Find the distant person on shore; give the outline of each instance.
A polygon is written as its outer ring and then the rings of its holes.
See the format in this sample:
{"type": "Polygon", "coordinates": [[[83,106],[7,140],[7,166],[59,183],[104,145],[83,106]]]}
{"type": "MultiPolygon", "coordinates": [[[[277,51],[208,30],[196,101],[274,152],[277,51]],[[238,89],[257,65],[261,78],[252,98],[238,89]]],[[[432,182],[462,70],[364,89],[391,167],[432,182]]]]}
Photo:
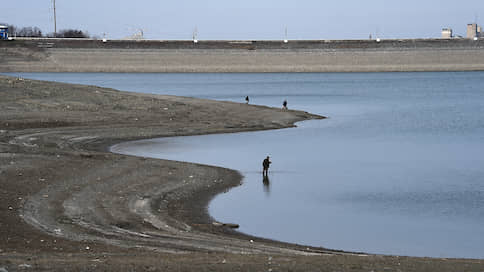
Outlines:
{"type": "Polygon", "coordinates": [[[247,105],[248,103],[249,105],[249,96],[246,96],[245,100],[247,105]]]}
{"type": "Polygon", "coordinates": [[[268,155],[263,161],[262,166],[263,164],[263,176],[267,176],[268,174],[268,170],[271,163],[270,158],[268,155]]]}
{"type": "Polygon", "coordinates": [[[287,100],[285,100],[283,101],[283,105],[282,109],[287,110],[288,109],[287,106],[287,100]]]}

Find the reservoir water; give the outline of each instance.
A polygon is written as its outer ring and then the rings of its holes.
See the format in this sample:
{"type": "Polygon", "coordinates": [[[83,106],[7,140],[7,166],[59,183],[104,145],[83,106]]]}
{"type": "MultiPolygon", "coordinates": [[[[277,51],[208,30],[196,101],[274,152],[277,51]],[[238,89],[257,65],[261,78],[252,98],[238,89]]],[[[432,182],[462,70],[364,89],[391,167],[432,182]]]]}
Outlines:
{"type": "Polygon", "coordinates": [[[240,171],[245,177],[242,185],[216,197],[210,204],[210,213],[216,220],[241,224],[240,231],[258,236],[302,244],[353,251],[416,256],[484,258],[484,72],[447,72],[443,73],[359,73],[297,74],[156,74],[22,73],[11,74],[29,78],[95,85],[130,91],[187,96],[243,102],[247,94],[251,103],[281,107],[283,99],[287,99],[289,108],[299,109],[331,117],[328,119],[298,123],[298,128],[259,132],[168,138],[147,140],[151,145],[119,144],[114,151],[137,155],[195,162],[226,167],[240,171]],[[270,155],[273,162],[269,172],[269,179],[264,181],[261,172],[261,162],[266,155],[270,155]]]}

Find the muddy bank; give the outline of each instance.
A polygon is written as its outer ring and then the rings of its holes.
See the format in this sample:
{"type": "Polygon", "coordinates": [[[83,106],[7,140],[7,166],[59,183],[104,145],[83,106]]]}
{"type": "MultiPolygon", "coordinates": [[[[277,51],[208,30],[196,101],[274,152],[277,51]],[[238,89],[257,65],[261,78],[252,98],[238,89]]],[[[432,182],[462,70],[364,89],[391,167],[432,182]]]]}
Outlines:
{"type": "Polygon", "coordinates": [[[207,213],[206,205],[213,196],[239,184],[242,177],[233,170],[187,163],[132,157],[108,153],[109,146],[122,141],[156,137],[271,129],[293,126],[294,122],[321,117],[298,111],[285,111],[267,107],[180,97],[137,94],[95,87],[44,82],[0,76],[0,160],[1,164],[0,213],[0,267],[12,272],[21,268],[40,270],[165,270],[169,269],[210,271],[221,270],[327,270],[355,271],[388,268],[387,271],[419,271],[423,270],[454,271],[458,268],[479,271],[484,267],[481,260],[452,260],[379,256],[339,252],[272,241],[244,235],[214,223],[207,213]]]}

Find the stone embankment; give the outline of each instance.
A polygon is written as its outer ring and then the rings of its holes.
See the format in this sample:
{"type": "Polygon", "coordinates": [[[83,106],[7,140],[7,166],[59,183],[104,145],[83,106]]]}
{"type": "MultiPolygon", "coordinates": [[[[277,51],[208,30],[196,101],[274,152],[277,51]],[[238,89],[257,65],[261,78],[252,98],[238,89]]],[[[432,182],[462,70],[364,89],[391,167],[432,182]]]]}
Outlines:
{"type": "Polygon", "coordinates": [[[459,39],[417,39],[395,40],[356,40],[328,41],[324,40],[298,41],[230,41],[200,41],[196,43],[189,41],[151,41],[99,40],[61,39],[19,39],[0,42],[0,72],[380,72],[403,71],[463,71],[484,70],[484,39],[475,40],[459,39]]]}

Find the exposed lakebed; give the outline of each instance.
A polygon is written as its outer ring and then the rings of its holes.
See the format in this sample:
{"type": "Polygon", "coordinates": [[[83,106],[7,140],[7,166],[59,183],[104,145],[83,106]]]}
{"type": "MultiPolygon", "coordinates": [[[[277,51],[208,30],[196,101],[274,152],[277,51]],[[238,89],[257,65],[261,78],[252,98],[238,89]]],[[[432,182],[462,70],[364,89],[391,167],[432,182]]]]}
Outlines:
{"type": "Polygon", "coordinates": [[[189,96],[242,102],[247,94],[251,99],[251,103],[278,106],[287,98],[290,107],[331,117],[326,120],[299,123],[298,128],[272,131],[170,138],[148,140],[142,145],[135,142],[118,145],[115,150],[123,153],[217,165],[239,170],[245,177],[244,184],[214,199],[209,208],[212,216],[220,221],[238,223],[242,232],[279,240],[338,249],[390,254],[418,256],[482,258],[484,246],[484,154],[484,90],[481,86],[484,81],[484,72],[462,72],[458,73],[379,73],[357,74],[20,74],[30,78],[96,85],[131,91],[189,96]],[[273,163],[270,170],[269,182],[262,180],[261,161],[267,155],[271,155],[273,163]]]}

